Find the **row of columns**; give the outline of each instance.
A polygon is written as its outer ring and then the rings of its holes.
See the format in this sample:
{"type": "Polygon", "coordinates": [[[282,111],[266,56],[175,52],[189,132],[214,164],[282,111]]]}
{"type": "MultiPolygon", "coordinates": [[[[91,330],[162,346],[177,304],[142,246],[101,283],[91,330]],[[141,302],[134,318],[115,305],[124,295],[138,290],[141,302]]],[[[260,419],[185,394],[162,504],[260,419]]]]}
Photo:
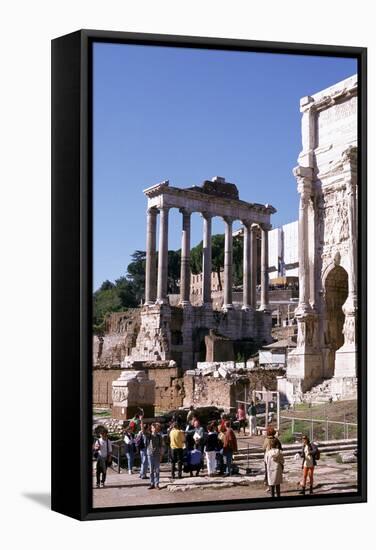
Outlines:
{"type": "MultiPolygon", "coordinates": [[[[150,208],[147,212],[146,272],[145,291],[145,305],[168,303],[167,293],[168,275],[168,207],[161,207],[160,209],[150,208]],[[158,211],[160,215],[158,277],[156,282],[156,224],[158,211]]],[[[244,231],[243,284],[243,309],[256,309],[257,251],[257,230],[261,229],[261,299],[260,310],[267,310],[269,306],[268,289],[269,285],[268,266],[268,233],[270,226],[266,224],[256,225],[249,222],[243,222],[244,231]]],[[[190,284],[191,280],[190,263],[190,251],[191,211],[187,209],[180,209],[182,217],[181,265],[180,288],[180,302],[183,306],[190,304],[190,284]]],[[[203,212],[203,256],[202,260],[203,272],[203,305],[211,305],[212,251],[212,214],[203,212]]],[[[224,261],[224,302],[223,306],[225,310],[233,308],[232,298],[233,276],[233,224],[234,218],[224,217],[225,228],[224,261]]]]}

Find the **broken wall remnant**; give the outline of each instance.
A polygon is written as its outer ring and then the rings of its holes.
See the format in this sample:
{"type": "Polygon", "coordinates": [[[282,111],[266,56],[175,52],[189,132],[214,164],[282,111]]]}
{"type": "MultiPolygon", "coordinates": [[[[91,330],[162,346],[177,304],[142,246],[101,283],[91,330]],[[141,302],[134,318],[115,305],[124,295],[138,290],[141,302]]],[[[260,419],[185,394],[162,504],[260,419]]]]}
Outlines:
{"type": "Polygon", "coordinates": [[[277,390],[277,379],[285,374],[285,369],[272,369],[268,370],[257,368],[247,369],[246,374],[244,365],[232,362],[224,363],[219,363],[210,370],[209,363],[206,368],[187,371],[184,375],[184,389],[185,395],[183,403],[185,407],[192,405],[199,407],[214,406],[222,408],[227,412],[236,410],[238,400],[243,401],[245,396],[250,396],[253,390],[277,390]]]}
{"type": "Polygon", "coordinates": [[[210,330],[208,335],[205,336],[206,354],[206,362],[221,361],[230,361],[234,360],[234,353],[233,344],[232,340],[224,336],[220,335],[213,330],[210,330]]]}
{"type": "Polygon", "coordinates": [[[93,336],[93,364],[94,368],[112,368],[122,362],[126,356],[130,356],[132,349],[136,344],[137,336],[140,329],[141,315],[141,310],[138,308],[133,308],[123,312],[115,312],[110,314],[105,318],[103,332],[93,336]]]}

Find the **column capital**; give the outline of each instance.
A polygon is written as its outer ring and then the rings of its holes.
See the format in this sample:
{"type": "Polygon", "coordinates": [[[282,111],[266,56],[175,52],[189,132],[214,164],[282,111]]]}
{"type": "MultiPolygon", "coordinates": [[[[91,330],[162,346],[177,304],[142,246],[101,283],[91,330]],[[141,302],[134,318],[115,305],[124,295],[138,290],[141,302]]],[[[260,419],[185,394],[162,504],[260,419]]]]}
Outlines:
{"type": "Polygon", "coordinates": [[[270,231],[272,228],[272,224],[268,223],[260,223],[259,226],[261,230],[266,231],[270,231]]]}
{"type": "Polygon", "coordinates": [[[253,221],[252,220],[248,220],[244,219],[246,220],[240,220],[243,226],[248,228],[251,229],[253,224],[253,221]]]}
{"type": "Polygon", "coordinates": [[[224,223],[231,224],[237,219],[235,217],[227,216],[222,216],[222,219],[226,222],[224,223]]]}
{"type": "Polygon", "coordinates": [[[184,216],[191,216],[191,215],[193,212],[193,210],[185,207],[181,208],[180,207],[179,212],[184,216]]]}
{"type": "Polygon", "coordinates": [[[157,209],[154,205],[153,207],[148,207],[147,210],[147,214],[151,216],[156,216],[158,213],[158,207],[157,209]]]}
{"type": "Polygon", "coordinates": [[[201,215],[204,219],[209,220],[213,218],[214,217],[212,213],[207,211],[202,211],[204,212],[200,212],[201,215]]]}
{"type": "Polygon", "coordinates": [[[156,207],[160,213],[161,212],[164,211],[164,212],[168,212],[171,208],[172,207],[167,205],[163,205],[159,207],[156,207]]]}
{"type": "Polygon", "coordinates": [[[313,176],[313,169],[309,167],[305,167],[299,165],[293,169],[293,174],[297,180],[297,189],[300,194],[310,194],[311,192],[313,176]]]}

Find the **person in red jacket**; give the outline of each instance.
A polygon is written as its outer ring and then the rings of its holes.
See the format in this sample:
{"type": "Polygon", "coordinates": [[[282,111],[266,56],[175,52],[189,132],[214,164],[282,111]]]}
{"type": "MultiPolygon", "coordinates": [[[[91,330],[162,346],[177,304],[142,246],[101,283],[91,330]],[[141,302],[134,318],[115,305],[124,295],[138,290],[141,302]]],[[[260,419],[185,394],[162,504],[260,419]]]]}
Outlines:
{"type": "Polygon", "coordinates": [[[237,451],[237,442],[235,434],[231,427],[230,421],[226,421],[225,425],[226,431],[224,435],[223,446],[223,454],[226,466],[226,476],[231,476],[233,457],[233,453],[237,451]]]}

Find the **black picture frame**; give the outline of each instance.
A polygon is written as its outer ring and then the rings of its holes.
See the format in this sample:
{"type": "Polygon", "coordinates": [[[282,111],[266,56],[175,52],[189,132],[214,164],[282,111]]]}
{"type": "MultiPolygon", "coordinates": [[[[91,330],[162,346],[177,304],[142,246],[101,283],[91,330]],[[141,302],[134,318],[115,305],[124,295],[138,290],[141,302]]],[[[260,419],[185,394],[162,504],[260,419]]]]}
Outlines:
{"type": "Polygon", "coordinates": [[[367,263],[366,256],[367,236],[366,232],[367,178],[366,170],[367,146],[367,48],[180,36],[89,30],[81,30],[52,40],[52,510],[80,520],[87,520],[239,510],[245,510],[365,502],[367,498],[367,357],[366,344],[367,322],[367,263]],[[358,466],[358,491],[354,493],[317,496],[302,499],[291,497],[275,500],[261,499],[181,504],[166,504],[155,507],[146,505],[123,508],[92,508],[91,458],[92,342],[91,322],[92,314],[92,155],[92,42],[102,42],[261,52],[357,58],[358,63],[359,91],[358,128],[359,150],[358,164],[359,174],[359,196],[358,258],[359,288],[358,355],[361,372],[358,383],[359,443],[358,466]]]}

